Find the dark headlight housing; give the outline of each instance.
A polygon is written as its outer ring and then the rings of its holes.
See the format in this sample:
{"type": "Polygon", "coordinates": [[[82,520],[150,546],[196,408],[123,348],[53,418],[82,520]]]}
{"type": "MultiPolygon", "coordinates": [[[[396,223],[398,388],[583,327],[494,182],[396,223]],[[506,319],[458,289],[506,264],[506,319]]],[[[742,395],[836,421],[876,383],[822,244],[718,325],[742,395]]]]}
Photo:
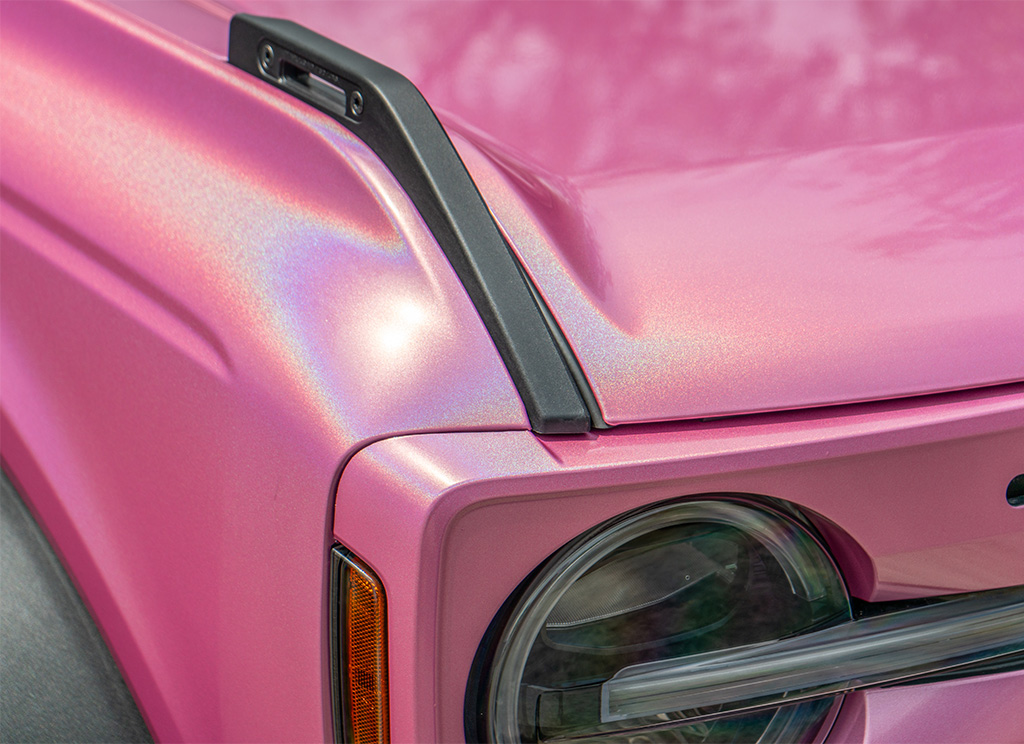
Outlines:
{"type": "Polygon", "coordinates": [[[592,530],[558,551],[522,588],[495,627],[500,629],[481,654],[491,660],[481,680],[477,706],[482,728],[476,735],[491,741],[545,741],[586,736],[588,741],[625,741],[642,731],[645,741],[798,741],[814,735],[833,704],[828,698],[736,715],[698,707],[650,716],[614,718],[602,701],[603,686],[621,670],[772,641],[848,622],[851,616],[847,591],[833,562],[809,530],[781,511],[738,500],[697,500],[660,505],[623,515],[592,530]]]}

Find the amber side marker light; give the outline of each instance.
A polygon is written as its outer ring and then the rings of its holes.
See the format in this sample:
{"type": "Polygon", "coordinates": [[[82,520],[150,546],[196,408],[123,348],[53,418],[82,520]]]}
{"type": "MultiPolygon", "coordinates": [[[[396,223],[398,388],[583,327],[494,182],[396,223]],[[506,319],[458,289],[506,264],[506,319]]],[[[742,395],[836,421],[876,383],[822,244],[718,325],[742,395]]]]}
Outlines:
{"type": "Polygon", "coordinates": [[[386,607],[383,585],[371,569],[341,546],[333,548],[331,556],[331,650],[332,700],[335,741],[344,744],[385,744],[389,743],[388,683],[386,633],[386,607]]]}

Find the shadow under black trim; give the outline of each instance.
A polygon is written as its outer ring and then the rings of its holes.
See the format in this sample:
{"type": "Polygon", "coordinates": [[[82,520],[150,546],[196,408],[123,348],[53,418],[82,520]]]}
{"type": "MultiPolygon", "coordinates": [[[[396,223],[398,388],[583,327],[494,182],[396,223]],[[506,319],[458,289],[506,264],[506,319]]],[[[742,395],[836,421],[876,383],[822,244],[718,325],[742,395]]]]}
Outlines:
{"type": "Polygon", "coordinates": [[[90,615],[50,545],[5,474],[0,479],[0,545],[0,583],[4,589],[0,607],[0,679],[0,742],[152,742],[152,737],[118,669],[90,615]]]}
{"type": "Polygon", "coordinates": [[[429,105],[411,82],[397,72],[292,22],[240,14],[231,18],[228,61],[325,112],[355,134],[377,154],[403,187],[449,260],[482,319],[519,392],[534,431],[541,434],[583,433],[591,429],[591,414],[584,400],[596,401],[585,381],[573,356],[562,354],[568,347],[557,326],[547,323],[537,296],[533,294],[464,165],[429,105]]]}

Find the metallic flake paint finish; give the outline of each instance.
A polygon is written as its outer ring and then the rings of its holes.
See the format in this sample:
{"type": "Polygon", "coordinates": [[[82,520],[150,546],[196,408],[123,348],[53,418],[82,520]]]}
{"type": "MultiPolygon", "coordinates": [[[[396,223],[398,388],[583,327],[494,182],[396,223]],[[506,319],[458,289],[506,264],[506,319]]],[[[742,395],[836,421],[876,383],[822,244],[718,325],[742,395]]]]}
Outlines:
{"type": "Polygon", "coordinates": [[[773,154],[923,138],[1022,122],[1024,112],[1020,86],[1024,70],[1024,7],[999,0],[868,2],[749,2],[741,0],[706,2],[519,2],[515,0],[397,0],[314,3],[292,0],[227,0],[222,4],[232,10],[287,17],[404,73],[446,120],[468,124],[544,173],[556,174],[573,181],[754,159],[773,154]]]}
{"type": "Polygon", "coordinates": [[[1024,672],[1015,672],[987,677],[960,680],[937,685],[913,686],[856,693],[845,700],[841,714],[827,741],[831,744],[958,744],[970,741],[979,741],[988,744],[1020,744],[1024,735],[1024,707],[1014,702],[1024,699],[1024,672]]]}
{"type": "Polygon", "coordinates": [[[404,72],[438,109],[485,198],[535,280],[578,357],[610,424],[675,420],[897,397],[1024,380],[1024,308],[1019,289],[1024,281],[1024,4],[1003,2],[799,3],[449,3],[305,3],[234,0],[231,6],[257,13],[286,15],[404,72]]]}
{"type": "Polygon", "coordinates": [[[853,148],[689,170],[598,178],[558,196],[528,179],[515,165],[485,158],[463,145],[462,152],[496,215],[526,263],[570,341],[610,424],[695,418],[889,398],[1004,383],[1024,378],[1024,326],[1024,126],[910,143],[853,148]],[[542,225],[545,198],[555,209],[583,216],[571,224],[542,225]],[[572,229],[585,247],[572,249],[572,229]]]}
{"type": "MultiPolygon", "coordinates": [[[[357,551],[381,576],[389,593],[392,741],[459,741],[469,664],[489,621],[520,580],[562,543],[606,518],[665,498],[721,492],[773,495],[811,511],[856,596],[879,601],[1024,583],[1024,510],[1007,506],[1005,484],[1024,468],[1024,392],[1022,385],[715,421],[624,426],[583,437],[536,438],[475,312],[407,199],[370,151],[326,118],[224,63],[229,12],[211,2],[125,4],[132,15],[102,7],[3,3],[2,295],[3,456],[81,587],[158,739],[316,741],[327,733],[326,555],[334,538],[357,551]]],[[[1021,378],[1021,209],[1024,19],[1020,3],[719,3],[354,3],[231,3],[256,13],[286,15],[404,72],[436,107],[489,204],[548,299],[615,424],[917,393],[1021,378]]],[[[1021,674],[850,695],[835,725],[838,741],[1020,740],[1021,674]]]]}
{"type": "MultiPolygon", "coordinates": [[[[598,523],[633,508],[671,498],[727,493],[769,495],[798,505],[814,516],[854,596],[873,601],[947,594],[1024,584],[1024,562],[1007,558],[1024,554],[1024,511],[1007,505],[1004,488],[1020,467],[1024,443],[1024,386],[812,410],[767,414],[729,421],[629,427],[584,436],[537,438],[521,432],[400,437],[372,444],[353,457],[339,485],[334,535],[370,563],[385,583],[390,608],[389,645],[392,667],[407,671],[391,683],[393,737],[402,741],[453,741],[462,736],[463,693],[477,645],[504,601],[530,572],[561,545],[598,523]]],[[[872,725],[906,738],[928,740],[928,719],[924,714],[903,729],[898,721],[873,720],[872,725]]],[[[948,704],[945,684],[919,688],[921,711],[948,704]]],[[[984,689],[1011,706],[1023,672],[984,689]]],[[[993,735],[1019,735],[1013,720],[991,722],[993,735]]],[[[965,720],[975,715],[965,706],[965,720]]]]}
{"type": "Polygon", "coordinates": [[[325,117],[252,79],[206,52],[140,25],[124,13],[95,5],[3,4],[2,349],[4,467],[13,475],[79,583],[154,733],[160,740],[311,741],[325,736],[326,595],[324,570],[336,476],[349,454],[373,439],[412,432],[528,428],[522,405],[475,311],[407,197],[372,152],[325,117]]]}

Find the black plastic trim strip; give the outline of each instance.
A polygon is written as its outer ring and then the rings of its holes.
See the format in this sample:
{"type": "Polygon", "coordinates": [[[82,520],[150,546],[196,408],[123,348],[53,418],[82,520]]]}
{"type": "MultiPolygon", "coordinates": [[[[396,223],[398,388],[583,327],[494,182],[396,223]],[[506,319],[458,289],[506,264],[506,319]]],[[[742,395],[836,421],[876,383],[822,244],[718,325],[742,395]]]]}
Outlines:
{"type": "Polygon", "coordinates": [[[591,388],[578,360],[560,329],[552,313],[531,278],[517,258],[513,250],[508,247],[533,298],[565,363],[590,416],[591,426],[595,429],[607,429],[612,428],[604,421],[596,396],[591,388]]]}
{"type": "Polygon", "coordinates": [[[290,21],[239,14],[231,18],[228,62],[268,82],[328,114],[367,144],[392,172],[414,204],[450,262],[481,317],[524,403],[533,431],[542,434],[584,433],[591,428],[591,415],[584,398],[597,403],[574,358],[562,355],[568,345],[556,325],[550,325],[475,185],[434,112],[414,85],[399,73],[290,21]]]}

